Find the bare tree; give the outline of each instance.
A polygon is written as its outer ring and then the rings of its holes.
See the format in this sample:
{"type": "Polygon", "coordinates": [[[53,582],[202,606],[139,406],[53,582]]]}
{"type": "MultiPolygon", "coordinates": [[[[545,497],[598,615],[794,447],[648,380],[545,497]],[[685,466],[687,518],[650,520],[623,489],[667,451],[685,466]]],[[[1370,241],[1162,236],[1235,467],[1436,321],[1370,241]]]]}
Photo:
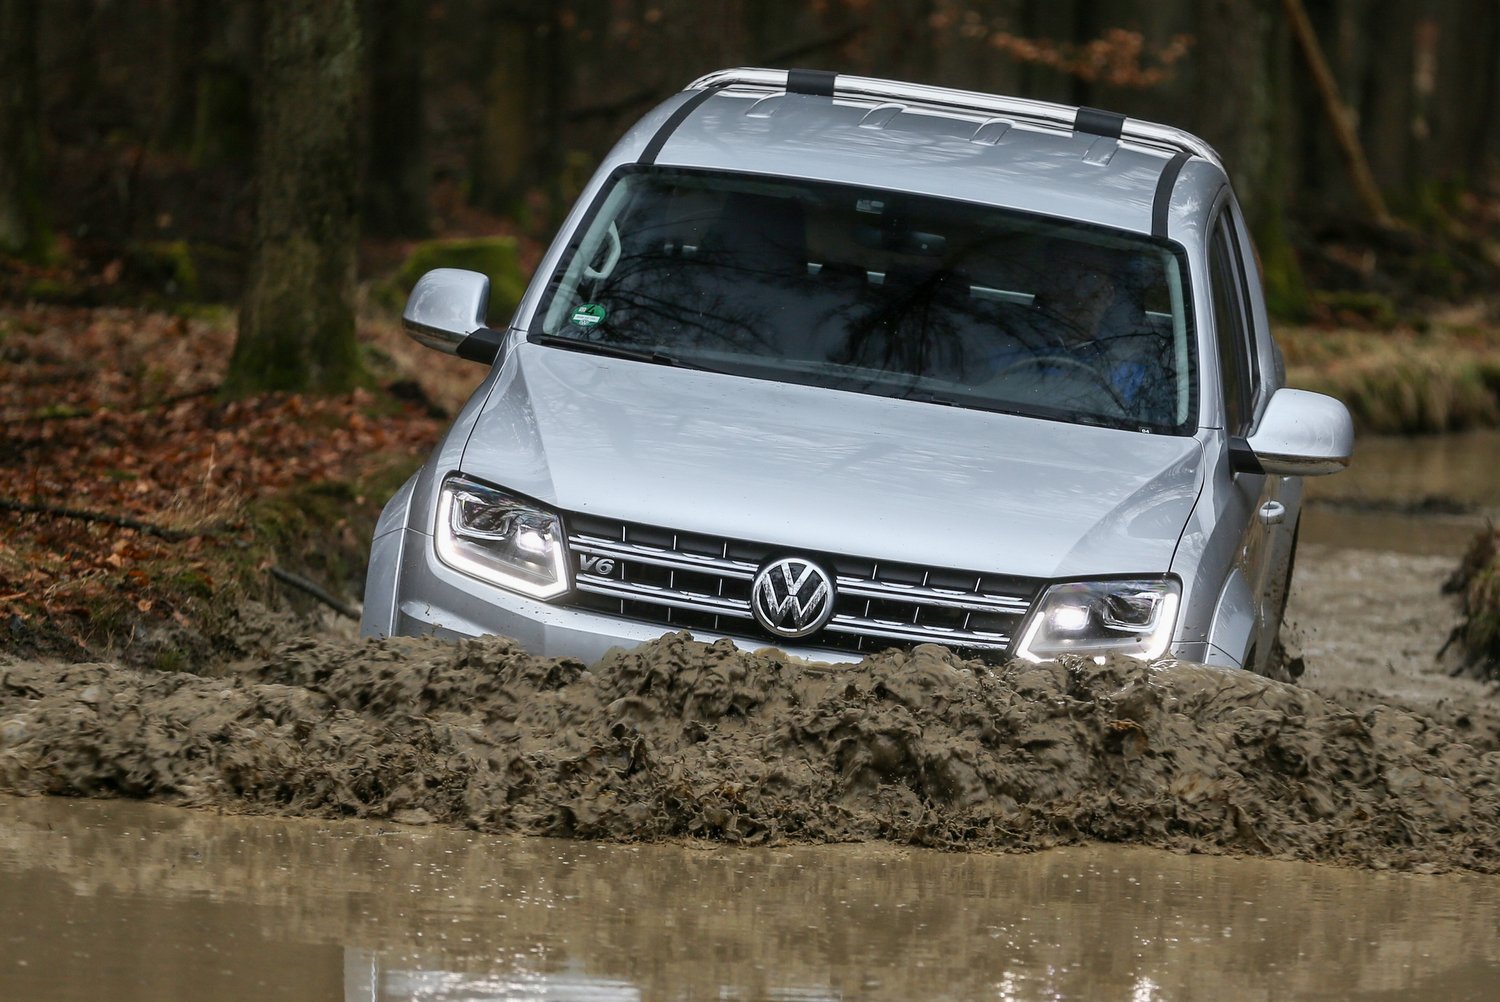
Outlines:
{"type": "Polygon", "coordinates": [[[357,93],[362,80],[360,34],[355,0],[267,0],[263,9],[260,62],[255,83],[258,122],[257,209],[248,289],[241,310],[239,332],[223,391],[230,396],[275,390],[341,393],[362,380],[353,313],[357,228],[357,93]]]}
{"type": "Polygon", "coordinates": [[[38,6],[29,0],[0,0],[0,253],[35,259],[47,256],[51,241],[44,202],[38,112],[36,43],[38,6]]]}
{"type": "Polygon", "coordinates": [[[563,158],[561,123],[570,94],[573,73],[566,58],[567,10],[549,0],[509,0],[486,7],[481,33],[490,60],[482,86],[484,113],[475,148],[474,187],[476,202],[492,210],[514,212],[520,209],[527,189],[556,185],[563,158]]]}
{"type": "Polygon", "coordinates": [[[425,98],[423,56],[428,5],[420,0],[363,0],[363,24],[367,59],[368,87],[364,168],[364,223],[367,231],[392,236],[423,236],[429,231],[429,172],[424,111],[425,98]]]}

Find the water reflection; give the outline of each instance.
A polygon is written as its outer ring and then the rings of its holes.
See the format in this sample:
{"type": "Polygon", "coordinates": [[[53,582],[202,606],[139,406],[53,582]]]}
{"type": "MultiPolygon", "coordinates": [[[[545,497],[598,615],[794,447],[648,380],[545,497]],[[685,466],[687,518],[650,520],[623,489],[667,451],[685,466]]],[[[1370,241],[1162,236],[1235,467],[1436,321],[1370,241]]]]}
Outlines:
{"type": "Polygon", "coordinates": [[[465,832],[215,816],[119,802],[0,799],[0,999],[173,998],[513,999],[1192,998],[1375,997],[1397,992],[1486,999],[1500,971],[1500,884],[1492,879],[1377,874],[1285,863],[1172,855],[1113,847],[1061,850],[1030,856],[951,855],[862,846],[733,851],[487,838],[465,832]]]}
{"type": "Polygon", "coordinates": [[[593,977],[581,972],[561,972],[554,974],[520,969],[501,974],[473,974],[448,970],[386,969],[379,954],[363,950],[349,950],[345,958],[344,998],[349,1002],[390,999],[461,1000],[468,1002],[490,1002],[494,1000],[566,1000],[570,1002],[640,1002],[641,990],[628,983],[593,977]]]}

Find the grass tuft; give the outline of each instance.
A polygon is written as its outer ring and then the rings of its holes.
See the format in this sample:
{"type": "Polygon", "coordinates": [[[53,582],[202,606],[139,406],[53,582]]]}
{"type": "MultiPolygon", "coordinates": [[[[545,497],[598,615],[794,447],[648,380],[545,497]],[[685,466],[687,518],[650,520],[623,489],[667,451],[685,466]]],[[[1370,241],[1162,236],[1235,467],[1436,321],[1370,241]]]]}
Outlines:
{"type": "Polygon", "coordinates": [[[1437,329],[1430,332],[1349,330],[1327,331],[1304,328],[1278,330],[1278,339],[1286,353],[1290,385],[1330,394],[1345,402],[1359,431],[1386,434],[1419,434],[1457,431],[1500,424],[1500,332],[1487,329],[1437,329]]]}

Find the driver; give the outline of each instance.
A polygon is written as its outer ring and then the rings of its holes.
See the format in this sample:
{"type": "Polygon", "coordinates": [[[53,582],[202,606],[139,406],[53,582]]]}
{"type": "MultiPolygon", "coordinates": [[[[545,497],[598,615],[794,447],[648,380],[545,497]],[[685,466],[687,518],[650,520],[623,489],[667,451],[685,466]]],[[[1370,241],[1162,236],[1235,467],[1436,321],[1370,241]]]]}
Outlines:
{"type": "Polygon", "coordinates": [[[1151,380],[1149,366],[1125,350],[1143,324],[1142,295],[1130,280],[1130,271],[1110,251],[1074,244],[1064,261],[1038,271],[1032,305],[1005,325],[1013,343],[992,357],[991,380],[1029,383],[1033,393],[1080,393],[1079,405],[1119,414],[1134,414],[1141,410],[1151,380]]]}

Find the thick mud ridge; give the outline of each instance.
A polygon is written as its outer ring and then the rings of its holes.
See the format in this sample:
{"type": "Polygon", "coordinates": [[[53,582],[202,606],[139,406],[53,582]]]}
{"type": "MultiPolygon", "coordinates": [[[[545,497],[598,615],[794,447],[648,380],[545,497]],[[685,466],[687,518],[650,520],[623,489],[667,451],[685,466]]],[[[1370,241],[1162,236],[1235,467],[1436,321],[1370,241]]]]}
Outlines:
{"type": "Polygon", "coordinates": [[[293,643],[254,666],[206,675],[133,671],[106,664],[0,664],[0,789],[24,793],[126,796],[255,812],[358,816],[605,839],[703,838],[739,842],[886,840],[938,847],[1023,849],[1087,840],[1283,856],[1382,867],[1500,871],[1500,752],[1481,753],[1427,718],[1383,706],[1354,711],[1297,686],[1187,664],[1069,663],[986,668],[934,647],[872,657],[856,667],[811,666],[678,635],[595,664],[532,657],[508,640],[293,643]]]}

